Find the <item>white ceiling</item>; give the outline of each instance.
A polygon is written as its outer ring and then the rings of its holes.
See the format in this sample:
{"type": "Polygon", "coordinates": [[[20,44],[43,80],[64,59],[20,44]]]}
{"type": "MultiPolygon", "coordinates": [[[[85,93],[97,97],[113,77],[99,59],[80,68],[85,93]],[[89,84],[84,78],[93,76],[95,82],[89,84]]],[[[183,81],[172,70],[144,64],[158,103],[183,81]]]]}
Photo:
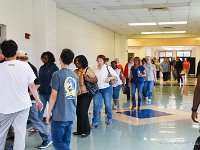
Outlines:
{"type": "Polygon", "coordinates": [[[127,35],[135,34],[139,34],[142,32],[168,31],[182,31],[184,30],[188,33],[200,33],[200,0],[56,0],[57,4],[57,7],[62,9],[75,15],[88,20],[116,32],[127,35]],[[145,26],[128,26],[128,23],[133,22],[131,23],[148,22],[169,22],[172,21],[188,21],[188,25],[179,25],[145,26]],[[159,8],[161,7],[165,7],[165,10],[151,10],[151,8],[159,8]],[[172,29],[165,29],[162,27],[172,27],[172,29]]]}

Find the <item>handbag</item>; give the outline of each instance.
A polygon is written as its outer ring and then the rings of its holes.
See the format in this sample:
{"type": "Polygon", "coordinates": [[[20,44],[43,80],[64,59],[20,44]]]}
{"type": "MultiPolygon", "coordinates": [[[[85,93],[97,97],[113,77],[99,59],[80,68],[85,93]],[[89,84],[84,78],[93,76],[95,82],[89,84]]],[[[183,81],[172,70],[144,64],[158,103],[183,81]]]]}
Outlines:
{"type": "MultiPolygon", "coordinates": [[[[88,81],[87,82],[84,78],[84,82],[85,86],[89,93],[89,95],[94,96],[99,90],[97,83],[92,83],[88,81]]],[[[87,67],[85,74],[86,74],[86,73],[88,69],[87,67]]]]}
{"type": "MultiPolygon", "coordinates": [[[[112,79],[109,81],[109,85],[113,85],[118,81],[117,78],[116,79],[112,79]]],[[[106,67],[108,72],[108,77],[111,77],[112,76],[108,68],[108,64],[106,67]]]]}

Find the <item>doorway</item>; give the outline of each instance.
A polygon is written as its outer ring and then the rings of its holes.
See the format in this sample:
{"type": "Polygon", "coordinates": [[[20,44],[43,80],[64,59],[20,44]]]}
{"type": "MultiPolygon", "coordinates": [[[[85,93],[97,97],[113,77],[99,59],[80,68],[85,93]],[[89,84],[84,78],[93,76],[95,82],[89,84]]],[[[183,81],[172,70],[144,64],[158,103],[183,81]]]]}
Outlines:
{"type": "Polygon", "coordinates": [[[134,57],[134,53],[128,53],[128,58],[132,57],[133,59],[134,57]]]}

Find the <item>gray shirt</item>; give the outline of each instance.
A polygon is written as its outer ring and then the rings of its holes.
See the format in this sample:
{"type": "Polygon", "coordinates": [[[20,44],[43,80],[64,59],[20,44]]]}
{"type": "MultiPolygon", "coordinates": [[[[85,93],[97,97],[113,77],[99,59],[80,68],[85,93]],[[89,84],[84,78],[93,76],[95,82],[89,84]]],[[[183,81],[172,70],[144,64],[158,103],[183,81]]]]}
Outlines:
{"type": "Polygon", "coordinates": [[[146,72],[145,81],[153,81],[154,79],[154,73],[156,70],[156,68],[154,64],[146,64],[142,65],[144,66],[146,72]]]}
{"type": "Polygon", "coordinates": [[[79,87],[78,77],[76,75],[73,71],[69,69],[64,68],[60,70],[55,72],[52,77],[51,83],[52,89],[56,90],[58,92],[56,102],[52,112],[52,116],[53,116],[52,120],[55,121],[74,121],[76,113],[76,102],[77,94],[79,87]]]}
{"type": "Polygon", "coordinates": [[[162,72],[170,72],[170,69],[169,62],[162,62],[160,65],[162,69],[162,72]]]}

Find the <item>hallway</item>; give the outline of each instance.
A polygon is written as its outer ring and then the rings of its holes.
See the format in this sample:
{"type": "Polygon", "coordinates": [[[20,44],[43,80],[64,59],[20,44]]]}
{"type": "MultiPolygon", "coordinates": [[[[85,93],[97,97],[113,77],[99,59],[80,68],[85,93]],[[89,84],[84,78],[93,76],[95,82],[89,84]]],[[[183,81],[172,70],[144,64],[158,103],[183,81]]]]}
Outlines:
{"type": "MultiPolygon", "coordinates": [[[[168,150],[189,150],[193,148],[194,143],[196,139],[199,135],[199,125],[192,122],[190,118],[192,102],[194,87],[196,80],[195,78],[189,78],[183,86],[175,85],[172,86],[170,81],[166,86],[160,85],[156,85],[154,89],[154,97],[151,103],[147,103],[144,99],[142,103],[142,111],[138,112],[134,111],[135,112],[130,111],[131,102],[127,102],[124,95],[121,94],[120,107],[117,111],[113,111],[113,121],[112,125],[108,126],[105,123],[104,114],[101,115],[101,124],[98,128],[92,129],[91,134],[86,138],[77,137],[72,135],[71,146],[72,150],[117,150],[147,150],[145,149],[153,150],[157,149],[168,150]]],[[[41,140],[38,134],[31,135],[27,135],[26,150],[35,150],[39,143],[40,145],[41,140]]],[[[74,123],[74,127],[73,131],[75,131],[75,127],[76,123],[74,123]]],[[[48,149],[53,150],[53,146],[48,149]]],[[[91,120],[92,115],[91,113],[90,118],[91,120]]]]}

